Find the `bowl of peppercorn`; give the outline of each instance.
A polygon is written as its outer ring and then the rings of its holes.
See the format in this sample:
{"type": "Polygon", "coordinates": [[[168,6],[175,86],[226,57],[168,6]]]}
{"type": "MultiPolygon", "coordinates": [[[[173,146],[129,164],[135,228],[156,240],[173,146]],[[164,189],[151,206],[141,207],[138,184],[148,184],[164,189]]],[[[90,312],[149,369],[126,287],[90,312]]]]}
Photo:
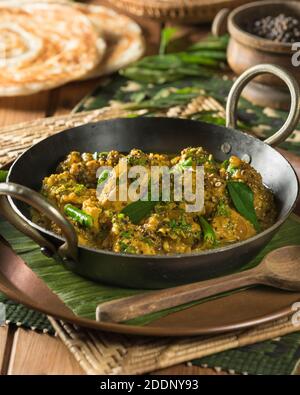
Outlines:
{"type": "MultiPolygon", "coordinates": [[[[228,32],[230,36],[227,52],[228,64],[235,73],[239,75],[249,68],[257,64],[268,63],[283,67],[293,74],[300,83],[300,67],[297,62],[292,62],[293,58],[300,59],[300,1],[262,0],[238,7],[232,11],[223,8],[217,15],[213,24],[213,33],[217,35],[228,32]]],[[[275,77],[266,74],[258,77],[244,89],[243,96],[256,104],[276,108],[289,109],[289,96],[288,92],[280,80],[275,77]]]]}

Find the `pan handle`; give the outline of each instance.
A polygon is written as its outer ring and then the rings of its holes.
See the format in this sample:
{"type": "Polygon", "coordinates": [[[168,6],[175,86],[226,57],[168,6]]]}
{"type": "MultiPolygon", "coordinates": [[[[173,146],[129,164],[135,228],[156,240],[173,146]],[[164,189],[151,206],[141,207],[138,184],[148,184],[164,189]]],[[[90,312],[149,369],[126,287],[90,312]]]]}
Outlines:
{"type": "Polygon", "coordinates": [[[58,210],[38,193],[31,189],[21,185],[7,182],[8,183],[0,183],[0,206],[1,212],[10,223],[23,233],[39,244],[43,253],[48,256],[58,255],[64,262],[68,261],[70,263],[76,261],[78,252],[77,247],[77,235],[73,227],[58,210]],[[65,239],[65,243],[58,248],[41,235],[36,229],[31,226],[17,213],[13,210],[6,196],[11,196],[28,204],[45,215],[59,226],[65,239]]]}
{"type": "Polygon", "coordinates": [[[238,101],[243,89],[248,83],[252,79],[259,75],[267,73],[275,75],[284,81],[288,87],[291,95],[291,102],[290,111],[287,119],[283,126],[272,136],[265,140],[266,143],[272,146],[277,146],[287,138],[295,129],[298,123],[300,115],[300,108],[299,104],[300,90],[297,80],[288,71],[281,67],[269,64],[260,64],[249,69],[239,76],[233,85],[229,93],[226,108],[226,126],[232,128],[236,128],[237,118],[237,107],[238,101]]]}

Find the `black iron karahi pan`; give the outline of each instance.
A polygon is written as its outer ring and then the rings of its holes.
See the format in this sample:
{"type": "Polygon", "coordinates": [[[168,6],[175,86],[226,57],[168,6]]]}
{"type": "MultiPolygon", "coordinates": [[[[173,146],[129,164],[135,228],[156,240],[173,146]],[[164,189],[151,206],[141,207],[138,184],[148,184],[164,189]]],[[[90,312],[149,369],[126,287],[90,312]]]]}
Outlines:
{"type": "Polygon", "coordinates": [[[241,268],[255,256],[269,241],[294,208],[298,195],[298,180],[293,168],[284,157],[273,148],[288,137],[295,128],[299,119],[299,87],[294,78],[280,68],[270,65],[259,65],[247,71],[237,79],[229,95],[226,109],[227,127],[217,126],[203,122],[168,118],[148,118],[118,119],[85,125],[67,130],[47,138],[30,148],[16,160],[9,171],[8,182],[0,184],[0,205],[2,214],[15,226],[38,243],[45,255],[52,255],[69,269],[81,275],[94,280],[127,287],[156,289],[197,281],[227,274],[241,268]],[[136,147],[148,152],[175,153],[189,146],[202,146],[214,155],[217,160],[222,161],[232,155],[251,161],[251,165],[260,172],[265,183],[275,194],[279,213],[277,221],[273,226],[248,240],[224,247],[199,253],[163,256],[133,255],[93,249],[77,245],[77,236],[72,226],[55,207],[51,206],[37,191],[41,188],[42,179],[52,173],[58,164],[69,152],[74,150],[82,152],[118,150],[125,153],[136,147]],[[235,129],[236,119],[237,103],[243,87],[253,78],[262,73],[273,73],[286,82],[291,93],[291,109],[287,121],[279,131],[264,142],[235,129]],[[28,204],[41,211],[57,223],[62,229],[63,238],[33,223],[30,218],[28,204]]]}

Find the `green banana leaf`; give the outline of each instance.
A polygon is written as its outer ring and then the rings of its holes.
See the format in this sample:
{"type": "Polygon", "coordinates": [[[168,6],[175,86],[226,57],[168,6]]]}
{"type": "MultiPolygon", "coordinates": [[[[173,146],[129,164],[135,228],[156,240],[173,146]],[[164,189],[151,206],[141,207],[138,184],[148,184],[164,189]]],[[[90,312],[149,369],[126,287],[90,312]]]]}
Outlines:
{"type": "MultiPolygon", "coordinates": [[[[14,250],[27,264],[70,309],[77,315],[87,318],[94,319],[96,307],[100,303],[119,298],[143,292],[143,290],[136,290],[104,285],[83,278],[65,269],[61,264],[50,258],[45,257],[40,251],[38,246],[35,243],[15,229],[3,219],[0,219],[0,233],[10,244],[14,250]]],[[[300,218],[294,215],[292,215],[281,228],[274,238],[254,260],[246,265],[243,269],[248,269],[257,265],[268,252],[277,248],[290,244],[300,244],[300,218]]],[[[188,307],[197,303],[203,303],[204,300],[202,300],[152,314],[126,322],[132,325],[144,325],[168,314],[188,307]]]]}

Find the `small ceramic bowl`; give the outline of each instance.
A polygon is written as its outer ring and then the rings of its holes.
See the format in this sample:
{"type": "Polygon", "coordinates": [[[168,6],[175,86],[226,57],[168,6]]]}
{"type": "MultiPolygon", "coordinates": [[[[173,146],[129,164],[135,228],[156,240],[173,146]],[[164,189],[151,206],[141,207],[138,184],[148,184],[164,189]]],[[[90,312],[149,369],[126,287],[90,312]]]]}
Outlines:
{"type": "MultiPolygon", "coordinates": [[[[239,75],[243,73],[248,68],[258,64],[267,63],[274,64],[283,67],[289,71],[300,81],[300,66],[296,67],[292,65],[292,58],[295,53],[293,49],[293,44],[276,42],[262,38],[248,32],[246,28],[256,20],[268,16],[276,16],[282,13],[288,16],[292,16],[300,19],[300,2],[296,1],[275,1],[268,0],[254,2],[237,8],[231,12],[227,9],[224,9],[218,13],[214,21],[212,30],[215,35],[223,34],[227,31],[230,35],[229,43],[227,53],[228,64],[235,73],[239,75]]],[[[273,76],[267,75],[263,75],[256,78],[244,91],[243,96],[255,103],[260,105],[286,109],[289,108],[289,97],[288,93],[280,80],[273,76]]]]}

